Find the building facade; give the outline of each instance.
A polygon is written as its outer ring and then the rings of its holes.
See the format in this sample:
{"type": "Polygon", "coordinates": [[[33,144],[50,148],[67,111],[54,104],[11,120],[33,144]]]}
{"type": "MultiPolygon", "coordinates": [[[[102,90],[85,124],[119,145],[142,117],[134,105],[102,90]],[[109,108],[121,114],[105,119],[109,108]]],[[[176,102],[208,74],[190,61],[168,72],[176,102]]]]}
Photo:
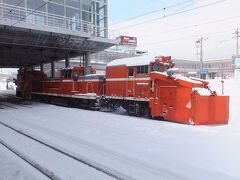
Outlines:
{"type": "Polygon", "coordinates": [[[90,62],[90,54],[98,52],[113,46],[118,42],[114,39],[108,39],[108,25],[107,0],[0,0],[0,52],[2,55],[0,59],[0,67],[19,67],[36,66],[42,64],[63,60],[69,61],[70,58],[81,56],[87,66],[90,62]]]}
{"type": "Polygon", "coordinates": [[[26,22],[24,23],[39,25],[64,29],[69,30],[77,31],[93,35],[99,37],[107,37],[108,28],[107,23],[107,0],[0,0],[0,14],[1,18],[6,19],[11,19],[13,23],[26,22]]]}
{"type": "Polygon", "coordinates": [[[203,64],[203,71],[201,74],[200,69],[201,65],[200,61],[185,60],[175,59],[174,60],[177,69],[178,68],[179,69],[179,73],[185,76],[191,76],[200,77],[202,73],[202,76],[207,79],[223,78],[221,79],[231,78],[235,77],[235,68],[234,61],[235,57],[232,57],[232,59],[226,59],[212,60],[204,61],[203,64]]]}

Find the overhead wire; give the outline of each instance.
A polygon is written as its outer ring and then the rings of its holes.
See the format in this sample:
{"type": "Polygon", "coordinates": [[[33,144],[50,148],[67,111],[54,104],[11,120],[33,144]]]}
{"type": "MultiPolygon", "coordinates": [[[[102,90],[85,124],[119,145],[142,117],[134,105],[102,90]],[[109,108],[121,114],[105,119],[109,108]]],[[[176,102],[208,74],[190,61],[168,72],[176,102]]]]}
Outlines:
{"type": "Polygon", "coordinates": [[[159,32],[157,33],[152,34],[148,35],[146,35],[138,36],[141,38],[151,37],[154,36],[156,37],[156,35],[161,34],[175,32],[181,30],[183,30],[197,27],[211,24],[215,24],[216,23],[228,21],[234,19],[240,18],[240,16],[234,16],[230,17],[219,19],[213,21],[209,21],[197,24],[186,26],[181,27],[168,30],[159,32]]]}
{"type": "Polygon", "coordinates": [[[173,8],[178,6],[183,5],[187,3],[195,1],[196,0],[188,0],[183,2],[182,2],[171,5],[163,8],[152,11],[139,15],[133,17],[120,21],[110,24],[111,25],[113,25],[128,21],[139,18],[140,17],[141,17],[151,14],[158,12],[165,11],[165,10],[173,8]]]}
{"type": "Polygon", "coordinates": [[[53,0],[46,0],[46,2],[37,8],[32,11],[30,11],[32,12],[28,14],[22,18],[21,18],[11,25],[12,26],[16,25],[17,24],[28,17],[29,16],[33,14],[35,12],[40,9],[44,6],[48,4],[48,3],[52,1],[53,0]]]}
{"type": "Polygon", "coordinates": [[[192,11],[203,8],[214,5],[227,1],[228,0],[221,0],[217,1],[210,3],[199,6],[185,10],[181,11],[166,15],[167,16],[163,16],[156,18],[152,19],[138,23],[127,26],[121,27],[117,29],[112,29],[116,31],[123,29],[126,29],[138,26],[144,24],[149,23],[155,21],[156,21],[167,18],[168,17],[174,16],[180,14],[192,11]]]}
{"type": "MultiPolygon", "coordinates": [[[[9,12],[4,16],[7,16],[13,12],[11,11],[15,10],[13,8],[9,10],[9,12]]],[[[21,1],[14,6],[18,6],[22,4],[25,0],[23,0],[21,1]]]]}
{"type": "Polygon", "coordinates": [[[227,30],[214,32],[205,33],[201,35],[195,35],[182,37],[180,38],[172,39],[161,41],[150,43],[145,43],[142,47],[146,46],[147,44],[148,46],[164,43],[174,42],[176,41],[189,39],[201,36],[208,36],[215,35],[223,33],[231,32],[232,31],[236,29],[234,28],[232,28],[227,30]]]}

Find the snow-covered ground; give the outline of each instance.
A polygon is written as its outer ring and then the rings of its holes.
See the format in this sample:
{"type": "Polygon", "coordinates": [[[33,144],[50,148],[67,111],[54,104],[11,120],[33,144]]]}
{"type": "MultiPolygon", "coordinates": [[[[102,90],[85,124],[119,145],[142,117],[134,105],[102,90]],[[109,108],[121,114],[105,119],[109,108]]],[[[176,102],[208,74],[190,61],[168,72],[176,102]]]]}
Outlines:
{"type": "MultiPolygon", "coordinates": [[[[122,175],[127,179],[225,179],[240,179],[240,124],[238,116],[238,111],[240,103],[240,96],[238,91],[240,88],[240,80],[225,80],[225,94],[230,94],[230,120],[228,125],[216,126],[192,126],[167,122],[127,116],[123,109],[115,113],[108,113],[55,106],[46,104],[32,103],[31,108],[14,105],[15,108],[7,107],[0,109],[0,121],[7,123],[19,129],[23,132],[34,135],[36,137],[77,156],[83,158],[100,166],[122,175]]],[[[86,171],[78,170],[74,171],[69,169],[76,168],[52,159],[43,154],[44,152],[35,147],[35,145],[30,143],[26,146],[17,143],[19,139],[1,129],[0,136],[20,150],[39,164],[45,166],[53,172],[57,173],[62,179],[78,179],[86,171]],[[66,171],[61,172],[65,167],[66,171]],[[8,137],[12,138],[10,141],[8,137]]],[[[4,147],[0,146],[0,179],[13,179],[16,171],[16,179],[27,177],[30,179],[41,179],[34,168],[29,167],[18,159],[11,153],[7,151],[4,147]],[[10,171],[7,167],[12,167],[10,171]]],[[[211,81],[212,89],[216,89],[221,93],[221,85],[220,80],[211,81]]],[[[102,179],[104,176],[92,170],[95,179],[102,179]]],[[[83,176],[87,179],[91,179],[91,176],[83,176]]]]}
{"type": "Polygon", "coordinates": [[[22,180],[29,180],[46,179],[41,174],[26,163],[23,162],[20,158],[9,152],[9,150],[1,146],[0,147],[0,179],[9,180],[15,180],[13,179],[22,180]]]}
{"type": "Polygon", "coordinates": [[[6,90],[6,83],[0,81],[0,90],[6,90]]]}

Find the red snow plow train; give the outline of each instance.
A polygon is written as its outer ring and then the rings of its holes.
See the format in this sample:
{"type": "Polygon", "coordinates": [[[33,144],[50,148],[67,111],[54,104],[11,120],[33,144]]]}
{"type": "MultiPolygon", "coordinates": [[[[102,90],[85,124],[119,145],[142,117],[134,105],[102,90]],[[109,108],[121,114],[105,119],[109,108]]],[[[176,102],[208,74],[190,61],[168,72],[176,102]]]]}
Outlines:
{"type": "Polygon", "coordinates": [[[148,59],[142,55],[142,57],[121,59],[110,62],[107,66],[106,71],[106,75],[102,75],[96,74],[95,70],[91,68],[90,74],[84,75],[87,69],[83,67],[75,67],[61,70],[61,76],[58,78],[48,78],[43,72],[37,71],[25,71],[19,72],[18,78],[16,82],[17,86],[17,96],[25,98],[39,98],[44,101],[55,104],[60,104],[90,109],[101,110],[113,110],[121,106],[131,115],[158,118],[163,118],[164,120],[195,125],[222,124],[227,124],[229,116],[229,96],[217,95],[217,93],[210,90],[208,86],[208,82],[197,78],[189,78],[174,74],[174,63],[169,56],[161,56],[148,59]]]}

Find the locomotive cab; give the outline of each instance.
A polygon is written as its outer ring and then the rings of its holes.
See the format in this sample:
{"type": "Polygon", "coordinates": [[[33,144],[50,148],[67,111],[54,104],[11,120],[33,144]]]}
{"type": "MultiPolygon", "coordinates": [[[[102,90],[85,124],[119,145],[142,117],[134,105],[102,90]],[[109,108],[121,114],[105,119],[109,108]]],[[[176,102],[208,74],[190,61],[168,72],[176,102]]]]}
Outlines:
{"type": "Polygon", "coordinates": [[[62,69],[61,72],[61,79],[72,79],[74,81],[78,81],[80,77],[82,77],[89,74],[96,74],[96,70],[90,67],[90,66],[86,68],[85,68],[81,66],[77,66],[79,67],[68,68],[62,69]]]}
{"type": "Polygon", "coordinates": [[[127,110],[131,114],[141,116],[149,116],[149,100],[151,96],[151,92],[152,82],[150,76],[151,72],[163,72],[169,69],[174,67],[174,64],[171,59],[171,56],[161,56],[150,58],[149,59],[144,56],[141,57],[129,58],[117,60],[109,63],[107,67],[106,76],[106,97],[110,99],[113,104],[122,104],[121,106],[127,110]]]}

